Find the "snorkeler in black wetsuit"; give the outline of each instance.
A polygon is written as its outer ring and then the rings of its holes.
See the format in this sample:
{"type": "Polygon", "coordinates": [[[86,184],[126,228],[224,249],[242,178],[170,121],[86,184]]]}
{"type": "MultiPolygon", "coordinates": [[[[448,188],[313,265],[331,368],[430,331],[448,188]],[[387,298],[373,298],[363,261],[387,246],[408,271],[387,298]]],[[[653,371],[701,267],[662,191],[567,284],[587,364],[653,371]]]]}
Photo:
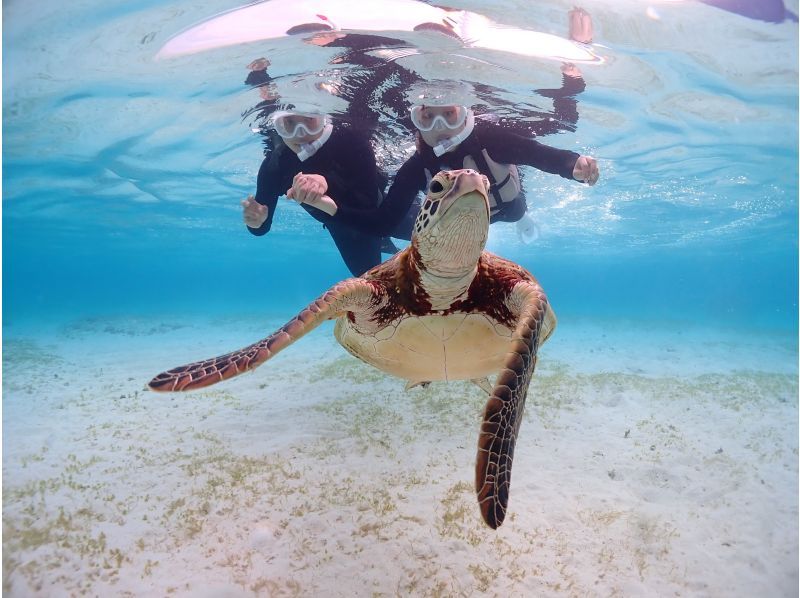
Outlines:
{"type": "MultiPolygon", "coordinates": [[[[273,113],[275,127],[280,135],[274,149],[263,161],[258,174],[256,195],[243,201],[245,223],[252,234],[260,236],[269,233],[279,197],[300,180],[311,186],[323,176],[324,183],[320,190],[342,204],[355,209],[373,209],[378,205],[380,188],[373,151],[363,137],[346,128],[333,126],[324,115],[301,114],[285,111],[273,113]]],[[[381,262],[381,239],[371,234],[356,230],[342,222],[335,221],[326,214],[308,204],[303,204],[303,208],[327,229],[351,273],[357,276],[381,262]]]]}
{"type": "Polygon", "coordinates": [[[533,139],[491,124],[477,121],[466,106],[444,104],[438,105],[416,105],[412,110],[412,121],[420,129],[417,151],[399,170],[385,200],[377,208],[365,210],[363,208],[341,204],[333,196],[316,198],[309,203],[333,216],[332,220],[377,235],[390,234],[398,238],[410,239],[416,210],[412,207],[419,192],[425,190],[432,176],[441,170],[468,168],[476,169],[490,179],[491,222],[520,220],[526,211],[525,199],[508,165],[525,164],[568,179],[594,184],[600,175],[595,159],[570,151],[553,148],[539,143],[533,139]],[[505,172],[506,176],[501,180],[496,176],[505,172]]]}

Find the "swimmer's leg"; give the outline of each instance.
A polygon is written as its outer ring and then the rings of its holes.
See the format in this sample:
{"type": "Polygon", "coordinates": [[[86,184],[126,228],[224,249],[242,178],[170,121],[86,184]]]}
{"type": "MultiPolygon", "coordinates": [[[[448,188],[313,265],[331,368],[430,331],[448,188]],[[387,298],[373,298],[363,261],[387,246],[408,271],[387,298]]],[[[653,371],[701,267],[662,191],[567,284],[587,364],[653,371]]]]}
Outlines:
{"type": "Polygon", "coordinates": [[[417,216],[421,208],[421,201],[418,196],[412,203],[403,218],[391,232],[391,237],[404,240],[410,241],[417,216]]]}
{"type": "Polygon", "coordinates": [[[354,276],[360,276],[373,267],[381,263],[381,238],[367,235],[347,226],[329,222],[326,227],[334,241],[345,264],[354,276]]]}
{"type": "Polygon", "coordinates": [[[517,222],[523,217],[527,210],[527,203],[524,193],[520,192],[512,201],[503,203],[501,209],[491,217],[490,222],[517,222]]]}

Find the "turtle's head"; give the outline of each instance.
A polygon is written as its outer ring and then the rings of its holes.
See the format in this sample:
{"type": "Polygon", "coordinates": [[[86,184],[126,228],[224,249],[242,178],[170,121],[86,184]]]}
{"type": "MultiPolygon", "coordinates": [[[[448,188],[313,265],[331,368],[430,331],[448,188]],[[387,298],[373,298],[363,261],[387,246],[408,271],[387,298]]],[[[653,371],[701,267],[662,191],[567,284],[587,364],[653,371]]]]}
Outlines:
{"type": "Polygon", "coordinates": [[[426,198],[416,219],[412,239],[427,270],[440,276],[462,276],[465,272],[474,268],[487,240],[489,224],[488,178],[475,171],[466,169],[440,172],[431,180],[426,198]]]}

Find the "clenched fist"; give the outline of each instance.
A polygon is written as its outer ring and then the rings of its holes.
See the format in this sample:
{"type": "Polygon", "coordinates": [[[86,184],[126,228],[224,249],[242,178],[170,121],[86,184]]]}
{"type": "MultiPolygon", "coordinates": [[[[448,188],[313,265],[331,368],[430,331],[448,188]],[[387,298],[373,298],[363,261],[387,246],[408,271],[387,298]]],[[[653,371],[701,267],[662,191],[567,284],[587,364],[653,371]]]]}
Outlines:
{"type": "Polygon", "coordinates": [[[595,184],[599,177],[599,169],[596,161],[594,158],[585,156],[580,156],[576,162],[573,171],[573,178],[576,180],[587,183],[591,186],[595,184]]]}

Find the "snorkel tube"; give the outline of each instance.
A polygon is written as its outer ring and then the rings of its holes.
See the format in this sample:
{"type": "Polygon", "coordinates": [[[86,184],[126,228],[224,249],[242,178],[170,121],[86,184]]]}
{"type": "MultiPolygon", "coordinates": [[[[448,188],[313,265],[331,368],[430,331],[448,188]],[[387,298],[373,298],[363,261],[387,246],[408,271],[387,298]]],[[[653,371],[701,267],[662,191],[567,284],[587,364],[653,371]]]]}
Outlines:
{"type": "Polygon", "coordinates": [[[467,114],[464,126],[461,132],[451,137],[441,140],[432,148],[435,155],[439,157],[451,150],[467,139],[472,132],[474,128],[475,121],[472,109],[466,107],[467,114]]]}
{"type": "Polygon", "coordinates": [[[325,126],[320,136],[312,142],[300,145],[300,150],[297,155],[301,162],[305,161],[316,153],[327,141],[330,137],[334,126],[328,122],[325,126]]]}

